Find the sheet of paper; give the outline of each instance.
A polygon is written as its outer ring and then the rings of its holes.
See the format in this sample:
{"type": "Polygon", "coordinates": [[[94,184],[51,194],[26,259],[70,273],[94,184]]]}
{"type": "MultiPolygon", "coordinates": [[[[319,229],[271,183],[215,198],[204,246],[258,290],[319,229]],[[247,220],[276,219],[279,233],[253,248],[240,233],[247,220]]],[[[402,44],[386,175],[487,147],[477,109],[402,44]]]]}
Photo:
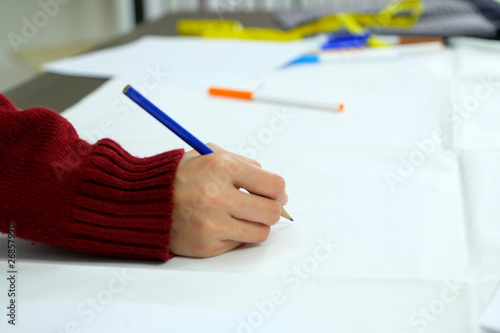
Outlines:
{"type": "Polygon", "coordinates": [[[171,37],[147,36],[131,43],[45,64],[43,68],[46,71],[61,74],[90,77],[107,78],[118,76],[137,79],[145,86],[151,86],[166,82],[174,82],[196,87],[221,86],[231,87],[244,81],[275,70],[308,51],[315,48],[318,44],[315,40],[277,43],[269,42],[237,40],[207,39],[192,37],[171,37]]]}
{"type": "Polygon", "coordinates": [[[485,79],[500,77],[500,70],[499,66],[494,66],[495,63],[500,63],[500,41],[496,40],[489,40],[467,37],[454,37],[450,39],[450,43],[456,50],[457,76],[460,78],[472,80],[481,77],[485,79]]]}
{"type": "Polygon", "coordinates": [[[486,329],[493,333],[500,333],[500,288],[498,288],[497,292],[492,298],[490,303],[484,312],[481,318],[481,326],[486,329]]]}
{"type": "MultiPolygon", "coordinates": [[[[24,301],[32,300],[85,302],[86,298],[99,295],[113,277],[112,269],[128,269],[134,281],[102,312],[103,320],[114,320],[113,306],[121,302],[147,308],[153,303],[158,307],[153,312],[174,307],[185,310],[195,318],[208,313],[228,324],[236,333],[242,320],[251,327],[245,331],[261,332],[277,323],[285,332],[371,332],[480,333],[479,316],[493,288],[476,288],[477,280],[486,273],[494,283],[499,278],[498,225],[499,154],[457,149],[448,113],[456,117],[454,86],[455,53],[444,52],[389,61],[347,62],[341,65],[324,65],[289,68],[256,80],[266,91],[283,97],[301,95],[320,100],[339,101],[346,103],[345,113],[329,112],[210,97],[205,92],[169,82],[140,88],[153,102],[205,142],[213,141],[232,151],[255,158],[265,167],[286,177],[290,200],[287,209],[295,220],[294,224],[283,221],[274,226],[268,241],[259,245],[248,245],[220,256],[203,260],[177,257],[163,264],[88,256],[37,244],[20,243],[24,301]],[[294,318],[291,330],[279,319],[289,314],[294,318]]],[[[188,147],[120,93],[126,84],[141,86],[141,78],[112,80],[64,113],[82,137],[93,143],[104,136],[115,139],[134,155],[147,156],[178,147],[188,147]]],[[[205,332],[220,332],[220,326],[208,326],[205,332]]],[[[175,328],[182,332],[182,321],[177,321],[175,328]]],[[[0,251],[0,263],[5,261],[5,252],[0,251]]],[[[37,314],[25,312],[29,319],[37,314]]]]}
{"type": "MultiPolygon", "coordinates": [[[[341,102],[345,104],[345,112],[341,113],[209,96],[205,91],[198,91],[172,84],[159,85],[151,89],[141,88],[141,82],[124,79],[115,80],[105,84],[94,98],[85,99],[66,113],[83,137],[93,142],[105,135],[113,137],[121,143],[131,145],[134,153],[142,155],[145,151],[133,148],[141,146],[149,152],[156,143],[167,149],[178,146],[188,147],[120,92],[130,82],[178,122],[194,133],[204,142],[213,142],[244,155],[256,158],[263,149],[299,148],[308,149],[312,147],[330,149],[396,150],[401,149],[409,154],[417,145],[432,137],[435,131],[446,133],[449,126],[444,117],[445,113],[452,111],[449,88],[453,56],[447,53],[433,53],[428,55],[403,59],[399,62],[385,61],[349,62],[331,65],[308,65],[288,68],[267,76],[252,83],[261,87],[259,91],[285,99],[301,97],[332,104],[341,102]],[[108,118],[113,124],[111,131],[107,132],[100,129],[100,124],[108,118]],[[266,133],[275,123],[277,127],[271,137],[266,137],[266,133]],[[252,144],[252,137],[259,137],[265,144],[252,144]],[[429,98],[415,98],[416,89],[429,98]],[[426,63],[426,68],[420,69],[421,63],[426,63]],[[411,85],[407,80],[412,77],[411,85]]],[[[451,137],[435,141],[436,149],[447,148],[451,137]]],[[[399,159],[395,155],[396,167],[399,159]]]]}
{"type": "MultiPolygon", "coordinates": [[[[235,318],[244,317],[246,313],[242,311],[210,309],[193,307],[171,306],[159,304],[142,302],[138,303],[115,301],[100,303],[97,297],[97,303],[91,303],[88,298],[79,302],[69,301],[29,301],[21,302],[18,310],[22,314],[28,315],[30,320],[24,320],[20,317],[15,326],[7,326],[4,333],[31,332],[85,332],[100,333],[117,332],[130,333],[143,332],[158,333],[167,331],[172,332],[233,332],[238,325],[230,320],[235,318]]],[[[273,333],[284,329],[288,332],[293,331],[294,318],[289,314],[276,314],[258,331],[264,333],[273,333]]],[[[102,289],[94,296],[106,298],[106,289],[102,289]]]]}
{"type": "Polygon", "coordinates": [[[457,79],[454,86],[454,92],[456,96],[456,115],[448,118],[453,132],[454,141],[457,147],[468,150],[485,150],[500,149],[500,136],[497,125],[500,120],[500,114],[497,110],[500,102],[500,67],[493,64],[500,64],[500,41],[484,41],[471,38],[457,38],[452,41],[456,51],[456,72],[457,79]]]}
{"type": "MultiPolygon", "coordinates": [[[[325,260],[314,269],[299,275],[288,268],[278,274],[258,274],[251,272],[227,272],[221,273],[184,271],[164,266],[162,270],[155,270],[156,263],[144,263],[139,267],[132,268],[124,263],[116,267],[99,267],[52,264],[24,263],[22,273],[22,292],[18,298],[18,320],[14,328],[4,321],[0,322],[1,332],[114,332],[118,328],[120,332],[200,332],[215,333],[226,332],[247,333],[252,332],[331,333],[334,328],[344,332],[375,332],[480,333],[467,321],[472,310],[472,288],[461,280],[428,279],[374,279],[358,277],[330,277],[319,275],[327,266],[334,266],[335,262],[325,260]],[[445,297],[447,304],[440,300],[445,297]]],[[[296,266],[308,261],[311,256],[296,257],[296,266]]],[[[7,293],[1,293],[0,301],[4,302],[7,293]]],[[[6,284],[0,280],[0,287],[6,284]]]]}
{"type": "Polygon", "coordinates": [[[500,189],[500,177],[498,177],[498,167],[500,164],[500,151],[496,150],[481,150],[475,151],[467,150],[463,150],[460,157],[464,182],[464,189],[467,194],[468,208],[469,232],[468,236],[470,244],[474,249],[474,255],[470,259],[474,266],[481,271],[484,275],[500,277],[500,266],[499,262],[500,252],[500,211],[499,207],[500,189]]]}

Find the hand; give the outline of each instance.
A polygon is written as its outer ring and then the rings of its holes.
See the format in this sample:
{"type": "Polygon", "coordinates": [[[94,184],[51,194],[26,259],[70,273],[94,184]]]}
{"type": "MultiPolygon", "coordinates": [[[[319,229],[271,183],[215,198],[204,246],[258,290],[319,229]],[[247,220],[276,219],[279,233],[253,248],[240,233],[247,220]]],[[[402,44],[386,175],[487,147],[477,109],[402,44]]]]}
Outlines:
{"type": "Polygon", "coordinates": [[[259,243],[267,240],[271,228],[280,218],[282,206],[286,204],[288,199],[285,189],[285,182],[282,177],[262,169],[259,163],[251,159],[228,152],[213,144],[208,144],[215,152],[208,155],[201,156],[195,151],[186,152],[179,163],[173,185],[174,189],[173,201],[174,203],[170,250],[173,254],[192,257],[212,257],[229,251],[245,243],[259,243]],[[240,188],[245,189],[253,194],[242,192],[240,188]]]}

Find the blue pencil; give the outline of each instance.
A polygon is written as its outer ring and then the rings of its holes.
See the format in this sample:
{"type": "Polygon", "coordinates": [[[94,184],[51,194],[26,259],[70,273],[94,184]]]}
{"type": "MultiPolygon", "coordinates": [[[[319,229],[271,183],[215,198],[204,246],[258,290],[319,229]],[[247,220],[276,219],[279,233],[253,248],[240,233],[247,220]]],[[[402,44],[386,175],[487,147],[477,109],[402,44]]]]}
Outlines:
{"type": "MultiPolygon", "coordinates": [[[[174,120],[162,111],[145,97],[132,87],[128,85],[124,88],[123,93],[169,129],[195,150],[202,155],[214,153],[212,149],[206,145],[189,132],[174,120]]],[[[292,221],[294,221],[287,212],[286,212],[282,206],[282,216],[292,221]]]]}
{"type": "Polygon", "coordinates": [[[189,132],[174,120],[162,111],[131,86],[128,84],[122,92],[152,116],[172,131],[185,142],[202,155],[210,154],[214,152],[211,148],[206,145],[189,132]]]}

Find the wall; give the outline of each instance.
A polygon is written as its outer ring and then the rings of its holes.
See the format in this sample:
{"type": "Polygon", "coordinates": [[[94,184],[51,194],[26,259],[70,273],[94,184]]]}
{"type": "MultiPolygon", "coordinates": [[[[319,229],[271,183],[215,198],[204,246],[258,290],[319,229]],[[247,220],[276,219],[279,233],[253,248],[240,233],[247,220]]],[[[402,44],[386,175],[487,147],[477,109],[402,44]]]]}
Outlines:
{"type": "Polygon", "coordinates": [[[34,75],[37,71],[40,59],[48,59],[86,48],[101,42],[117,34],[119,29],[116,21],[114,12],[115,8],[113,0],[0,0],[0,92],[6,91],[34,75]]]}

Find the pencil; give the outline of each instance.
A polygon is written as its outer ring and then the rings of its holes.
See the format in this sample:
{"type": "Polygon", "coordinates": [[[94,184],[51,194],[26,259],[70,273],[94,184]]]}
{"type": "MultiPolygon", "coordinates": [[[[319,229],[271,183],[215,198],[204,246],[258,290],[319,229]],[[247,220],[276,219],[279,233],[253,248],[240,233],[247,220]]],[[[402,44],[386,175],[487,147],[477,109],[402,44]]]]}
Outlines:
{"type": "MultiPolygon", "coordinates": [[[[164,125],[201,155],[205,155],[213,153],[215,152],[174,120],[156,106],[131,86],[128,85],[124,88],[123,93],[157,120],[164,125]]],[[[282,206],[281,216],[291,221],[294,221],[282,206]]]]}

